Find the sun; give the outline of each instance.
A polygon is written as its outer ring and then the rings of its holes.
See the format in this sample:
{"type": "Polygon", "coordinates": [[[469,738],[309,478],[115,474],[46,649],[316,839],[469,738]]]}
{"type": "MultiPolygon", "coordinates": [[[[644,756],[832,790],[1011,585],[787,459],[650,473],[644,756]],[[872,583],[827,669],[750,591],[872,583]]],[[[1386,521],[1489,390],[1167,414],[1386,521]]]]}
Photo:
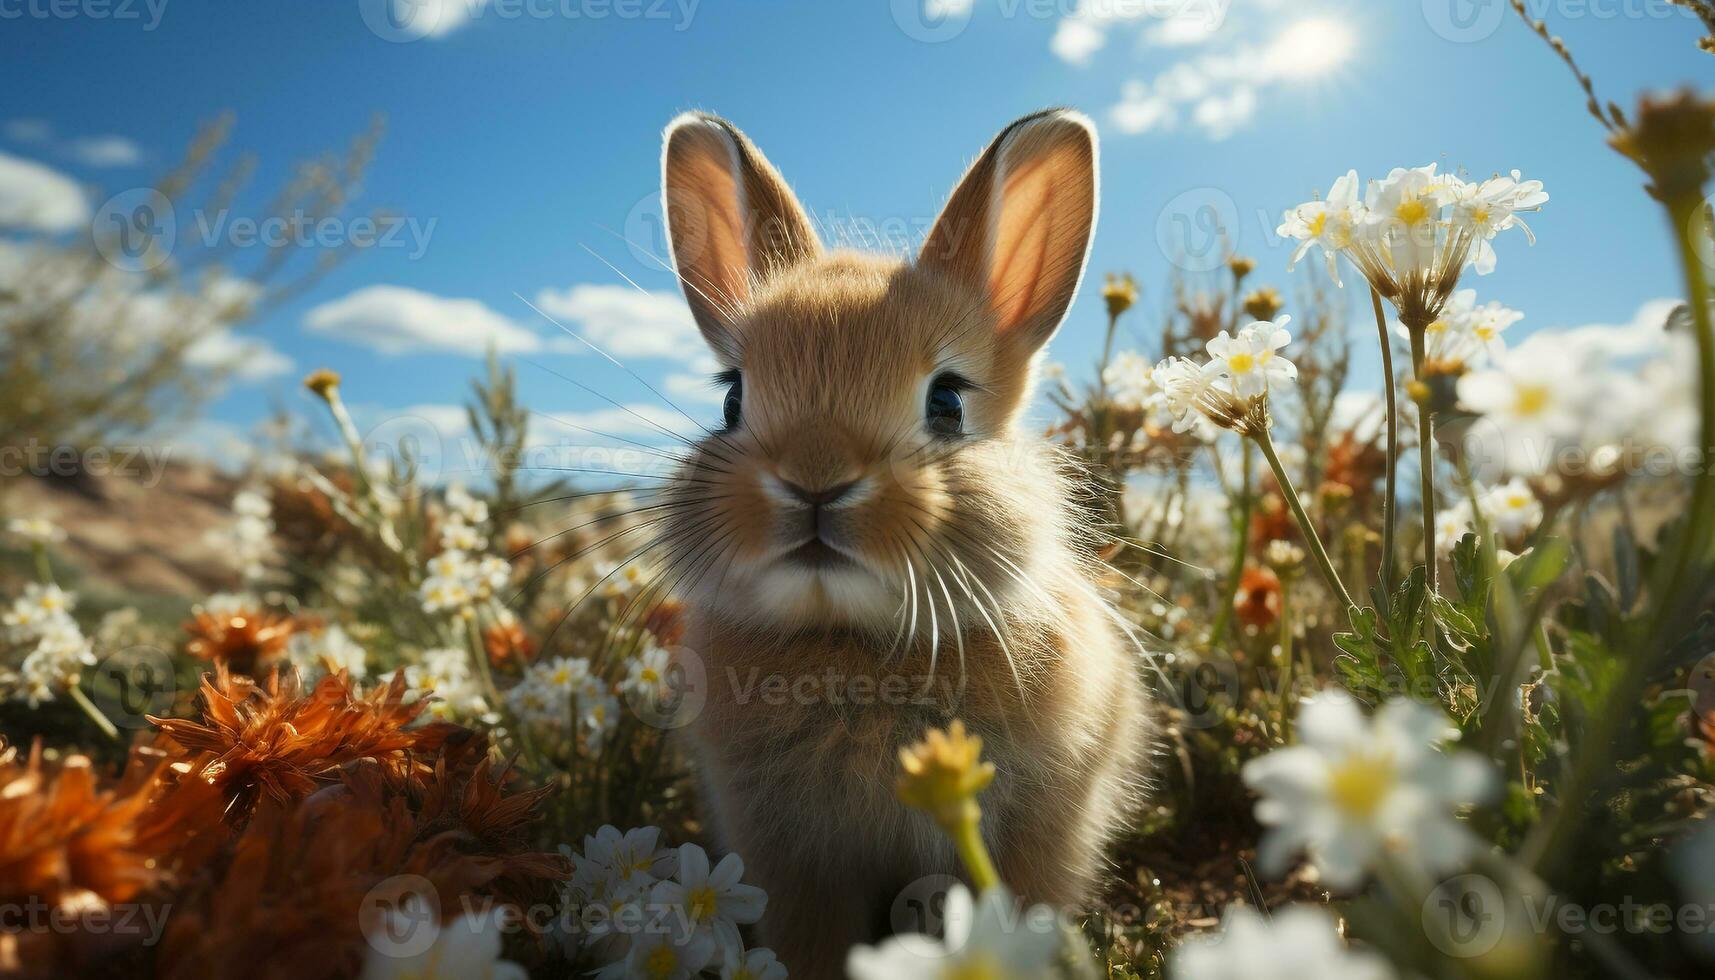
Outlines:
{"type": "Polygon", "coordinates": [[[1334,18],[1317,17],[1298,21],[1286,27],[1268,48],[1267,60],[1271,68],[1281,76],[1292,78],[1312,78],[1321,76],[1340,67],[1350,56],[1355,45],[1354,33],[1349,26],[1334,18]]]}

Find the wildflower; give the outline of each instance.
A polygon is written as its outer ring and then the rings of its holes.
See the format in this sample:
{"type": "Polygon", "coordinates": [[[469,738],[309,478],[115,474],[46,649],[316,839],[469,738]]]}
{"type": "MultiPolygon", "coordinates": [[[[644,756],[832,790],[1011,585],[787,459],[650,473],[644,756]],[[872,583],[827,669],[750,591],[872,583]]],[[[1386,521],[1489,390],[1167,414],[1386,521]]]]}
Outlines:
{"type": "Polygon", "coordinates": [[[65,531],[44,518],[12,518],[7,521],[6,528],[7,532],[33,544],[42,545],[61,542],[66,538],[65,531]]]}
{"type": "Polygon", "coordinates": [[[1272,321],[1284,307],[1284,300],[1277,289],[1273,287],[1262,287],[1247,294],[1242,301],[1242,309],[1256,321],[1272,321]]]}
{"type": "Polygon", "coordinates": [[[766,904],[766,894],[758,887],[742,883],[743,863],[739,855],[729,853],[711,870],[707,854],[698,845],[687,843],[678,848],[677,866],[672,879],[658,882],[651,891],[651,901],[658,908],[682,908],[693,937],[708,936],[723,955],[730,956],[743,950],[737,926],[761,920],[766,904]]]}
{"type": "Polygon", "coordinates": [[[584,736],[582,747],[585,753],[592,756],[599,754],[607,739],[618,725],[621,713],[619,701],[605,690],[586,690],[579,698],[579,723],[584,736]]]}
{"type": "Polygon", "coordinates": [[[1505,484],[1494,488],[1481,496],[1478,504],[1491,527],[1503,540],[1520,541],[1540,524],[1544,516],[1542,504],[1523,479],[1515,477],[1505,484]]]}
{"type": "Polygon", "coordinates": [[[1329,275],[1336,285],[1341,285],[1337,262],[1338,255],[1353,245],[1357,227],[1365,218],[1365,208],[1359,197],[1360,189],[1357,171],[1353,170],[1335,180],[1326,198],[1305,203],[1287,211],[1276,233],[1300,241],[1288,264],[1289,272],[1314,246],[1322,249],[1329,275]]]}
{"type": "Polygon", "coordinates": [[[1715,100],[1687,88],[1671,95],[1643,97],[1630,125],[1612,135],[1610,142],[1615,149],[1635,162],[1653,179],[1652,189],[1662,200],[1671,201],[1681,198],[1700,198],[1710,178],[1710,156],[1715,153],[1715,100]]]}
{"type": "Polygon", "coordinates": [[[1490,241],[1500,232],[1518,226],[1535,242],[1518,213],[1538,210],[1549,200],[1540,181],[1525,181],[1517,171],[1478,183],[1469,183],[1452,174],[1437,174],[1435,164],[1417,168],[1395,168],[1383,179],[1370,182],[1359,203],[1357,173],[1352,170],[1335,182],[1327,201],[1312,201],[1287,211],[1278,232],[1300,242],[1288,268],[1318,244],[1323,250],[1331,278],[1339,285],[1337,256],[1347,255],[1377,293],[1395,306],[1408,329],[1422,331],[1441,314],[1467,264],[1481,276],[1493,271],[1497,260],[1490,241]]]}
{"type": "MultiPolygon", "coordinates": [[[[434,941],[429,948],[413,955],[402,955],[391,949],[370,948],[361,980],[527,980],[528,974],[522,966],[501,958],[504,919],[498,909],[484,916],[468,914],[437,928],[434,941]]],[[[423,927],[424,910],[403,907],[388,911],[387,935],[411,936],[414,930],[423,927]]]]}
{"type": "Polygon", "coordinates": [[[489,511],[487,503],[469,494],[462,484],[455,483],[449,486],[445,494],[445,504],[457,522],[473,526],[485,524],[489,518],[489,511]]]}
{"type": "Polygon", "coordinates": [[[574,858],[573,890],[586,902],[607,903],[617,899],[628,901],[649,893],[656,883],[672,875],[676,869],[679,856],[678,852],[660,846],[661,829],[654,827],[633,828],[622,833],[613,825],[604,825],[593,835],[585,835],[582,854],[574,858]]]}
{"type": "Polygon", "coordinates": [[[68,619],[47,624],[38,635],[35,648],[24,657],[17,676],[17,695],[34,707],[77,685],[81,678],[81,668],[93,665],[97,662],[90,642],[75,623],[68,619]]]}
{"type": "Polygon", "coordinates": [[[406,665],[404,669],[407,687],[416,701],[426,701],[428,714],[440,719],[452,717],[481,718],[490,711],[479,682],[473,675],[469,656],[464,650],[455,648],[436,648],[422,652],[418,663],[406,665]]]}
{"type": "Polygon", "coordinates": [[[667,701],[672,693],[673,674],[668,651],[654,644],[648,644],[629,664],[626,678],[622,683],[622,688],[625,692],[638,698],[645,704],[656,705],[667,701]]]}
{"type": "Polygon", "coordinates": [[[1256,267],[1256,261],[1250,257],[1234,254],[1228,257],[1227,264],[1236,282],[1242,282],[1256,267]]]}
{"type": "Polygon", "coordinates": [[[1475,522],[1474,513],[1469,500],[1460,500],[1451,507],[1438,511],[1435,519],[1437,550],[1442,555],[1450,554],[1458,542],[1466,534],[1475,530],[1475,522]]]}
{"type": "Polygon", "coordinates": [[[1453,186],[1451,218],[1454,228],[1470,232],[1474,236],[1476,252],[1472,259],[1473,269],[1480,275],[1487,275],[1495,269],[1496,256],[1490,241],[1500,232],[1516,226],[1522,230],[1530,243],[1535,244],[1535,236],[1518,216],[1518,212],[1539,210],[1549,200],[1540,180],[1520,181],[1520,171],[1514,169],[1509,176],[1495,176],[1479,184],[1461,182],[1453,186]]]}
{"type": "Polygon", "coordinates": [[[210,753],[193,771],[194,776],[221,788],[231,803],[230,812],[242,816],[260,795],[283,801],[304,798],[341,766],[359,759],[398,763],[436,732],[411,726],[426,705],[405,700],[405,673],[397,672],[390,683],[362,696],[340,672],[322,678],[308,694],[302,691],[295,674],[275,675],[264,684],[231,674],[218,662],[216,676],[202,679],[202,721],[148,717],[165,734],[190,753],[210,753]]]}
{"type": "Polygon", "coordinates": [[[228,607],[206,605],[193,613],[193,617],[183,627],[190,637],[184,649],[193,657],[226,667],[236,673],[257,676],[262,668],[285,652],[297,625],[292,619],[255,605],[228,607]]]}
{"type": "Polygon", "coordinates": [[[462,552],[478,550],[486,544],[484,537],[472,526],[458,522],[452,522],[441,528],[440,545],[443,549],[462,552]]]}
{"type": "Polygon", "coordinates": [[[701,934],[684,935],[684,924],[670,921],[664,927],[642,931],[632,937],[630,949],[622,963],[616,963],[607,970],[596,972],[598,980],[609,977],[644,978],[648,980],[685,980],[696,975],[712,961],[716,950],[712,940],[701,934]]]}
{"type": "Polygon", "coordinates": [[[1235,905],[1228,908],[1220,934],[1212,939],[1191,939],[1173,952],[1168,975],[1174,980],[1296,980],[1308,977],[1337,977],[1346,980],[1392,980],[1397,974],[1379,954],[1348,950],[1340,940],[1337,924],[1327,911],[1299,904],[1276,912],[1266,921],[1249,907],[1235,905]]]}
{"type": "MultiPolygon", "coordinates": [[[[14,749],[0,749],[0,846],[0,891],[7,901],[29,900],[46,904],[56,917],[75,923],[78,914],[129,901],[181,870],[197,857],[188,846],[214,829],[220,802],[214,793],[193,783],[182,783],[154,750],[136,749],[118,785],[101,786],[98,767],[85,755],[69,754],[53,764],[45,760],[38,746],[21,763],[14,749]]],[[[52,957],[37,962],[45,967],[52,957]]]]}
{"type": "Polygon", "coordinates": [[[306,376],[303,382],[304,387],[326,401],[331,401],[336,393],[341,380],[340,375],[330,369],[323,368],[317,370],[306,376]]]}
{"type": "Polygon", "coordinates": [[[1247,566],[1242,573],[1233,602],[1235,614],[1241,623],[1258,630],[1264,630],[1273,626],[1278,620],[1282,611],[1283,599],[1280,579],[1275,572],[1265,567],[1247,566]]]}
{"type": "Polygon", "coordinates": [[[1053,965],[1060,951],[1060,936],[1051,911],[1037,905],[1020,917],[1014,897],[1002,886],[987,890],[976,901],[964,884],[954,884],[947,893],[944,910],[944,940],[938,941],[919,935],[894,936],[875,947],[859,945],[848,953],[846,974],[854,980],[932,980],[955,977],[981,977],[996,980],[1044,980],[1055,975],[1053,965]]]}
{"type": "Polygon", "coordinates": [[[292,664],[308,676],[318,675],[327,671],[344,672],[353,679],[362,680],[366,675],[366,650],[353,640],[341,626],[334,624],[315,630],[302,630],[292,633],[287,642],[287,655],[292,664]]]}
{"type": "Polygon", "coordinates": [[[1170,358],[1155,367],[1154,377],[1161,391],[1163,408],[1174,418],[1174,431],[1183,432],[1195,425],[1200,416],[1223,428],[1250,435],[1269,428],[1268,396],[1271,389],[1296,380],[1296,367],[1278,353],[1292,340],[1284,325],[1291,319],[1283,316],[1273,321],[1248,324],[1234,337],[1224,330],[1205,345],[1211,360],[1201,365],[1184,358],[1170,358]]]}
{"type": "Polygon", "coordinates": [[[1272,384],[1287,384],[1297,379],[1296,367],[1276,353],[1291,343],[1291,335],[1285,328],[1291,317],[1283,316],[1272,322],[1256,322],[1240,330],[1236,337],[1230,337],[1225,331],[1207,343],[1206,348],[1217,376],[1229,380],[1234,393],[1242,398],[1254,398],[1266,394],[1272,384]]]}
{"type": "Polygon", "coordinates": [[[1269,541],[1264,550],[1264,561],[1279,575],[1289,575],[1300,567],[1306,559],[1305,551],[1286,539],[1277,539],[1269,541]]]}
{"type": "Polygon", "coordinates": [[[1474,839],[1449,811],[1476,802],[1488,792],[1493,776],[1485,759],[1471,753],[1445,753],[1439,748],[1459,734],[1439,711],[1401,698],[1388,703],[1367,723],[1353,699],[1340,692],[1324,692],[1305,702],[1297,716],[1301,744],[1277,750],[1244,765],[1243,781],[1261,796],[1256,809],[1257,820],[1269,829],[1259,849],[1259,863],[1269,874],[1283,873],[1294,853],[1304,850],[1328,887],[1341,892],[1356,887],[1385,851],[1434,872],[1455,867],[1474,850],[1474,839]]]}
{"type": "Polygon", "coordinates": [[[23,641],[38,638],[51,628],[71,621],[71,610],[76,606],[77,596],[53,584],[28,583],[23,593],[4,614],[0,614],[0,624],[5,625],[13,639],[23,641]]]}
{"type": "Polygon", "coordinates": [[[1509,471],[1533,474],[1546,470],[1555,443],[1580,432],[1583,412],[1578,389],[1591,381],[1580,357],[1552,342],[1528,342],[1499,359],[1493,367],[1472,372],[1459,379],[1457,390],[1460,402],[1471,411],[1486,417],[1484,433],[1500,439],[1498,452],[1509,471]]]}
{"type": "Polygon", "coordinates": [[[1122,276],[1109,273],[1106,278],[1102,293],[1110,317],[1117,317],[1134,305],[1138,297],[1138,287],[1136,281],[1129,273],[1122,276]]]}
{"type": "MultiPolygon", "coordinates": [[[[1483,360],[1499,356],[1506,349],[1501,333],[1523,318],[1523,314],[1494,301],[1477,306],[1475,289],[1462,289],[1453,294],[1439,316],[1424,329],[1427,373],[1462,374],[1467,368],[1476,366],[1483,360]]],[[[1396,331],[1409,340],[1409,331],[1402,323],[1396,331]]]]}
{"type": "Polygon", "coordinates": [[[1141,410],[1149,406],[1155,397],[1156,391],[1152,378],[1153,364],[1136,351],[1125,350],[1115,353],[1103,371],[1103,382],[1113,403],[1120,408],[1130,410],[1141,410]]]}
{"type": "Polygon", "coordinates": [[[720,980],[787,980],[787,971],[770,949],[756,948],[735,954],[730,952],[725,955],[720,971],[720,980]]]}
{"type": "Polygon", "coordinates": [[[509,663],[526,664],[535,655],[536,645],[513,613],[506,609],[483,633],[483,646],[491,664],[498,667],[509,663]]]}
{"type": "Polygon", "coordinates": [[[922,742],[900,750],[902,772],[897,782],[897,794],[904,803],[928,812],[945,830],[957,827],[979,814],[975,797],[993,781],[996,772],[993,764],[981,760],[982,738],[967,734],[963,722],[955,719],[947,730],[931,729],[922,742]]]}

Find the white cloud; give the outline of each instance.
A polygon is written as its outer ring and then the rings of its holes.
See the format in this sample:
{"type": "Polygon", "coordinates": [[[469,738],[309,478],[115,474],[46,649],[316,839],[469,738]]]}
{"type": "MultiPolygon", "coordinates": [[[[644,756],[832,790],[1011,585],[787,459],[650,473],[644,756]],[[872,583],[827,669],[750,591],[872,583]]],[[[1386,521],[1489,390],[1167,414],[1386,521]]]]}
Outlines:
{"type": "Polygon", "coordinates": [[[184,351],[184,358],[187,363],[197,367],[227,370],[236,378],[245,381],[261,381],[291,372],[295,365],[292,359],[261,339],[247,336],[239,336],[228,330],[223,329],[204,335],[184,351]]]}
{"type": "Polygon", "coordinates": [[[74,181],[49,167],[0,152],[0,226],[52,233],[68,232],[88,223],[90,216],[90,209],[82,188],[74,181]]]}
{"type": "Polygon", "coordinates": [[[53,132],[51,125],[45,120],[33,118],[16,118],[7,121],[1,131],[6,138],[15,142],[36,144],[50,141],[53,132]]]}
{"type": "Polygon", "coordinates": [[[681,401],[714,404],[719,404],[724,400],[725,392],[721,387],[713,383],[709,374],[676,373],[668,376],[664,379],[662,386],[663,393],[669,398],[681,401]]]}
{"type": "Polygon", "coordinates": [[[136,144],[125,138],[113,134],[75,139],[66,145],[65,152],[75,160],[91,167],[125,167],[135,165],[141,161],[142,154],[136,144]]]}
{"type": "MultiPolygon", "coordinates": [[[[628,358],[651,358],[686,361],[705,356],[706,347],[684,300],[677,292],[645,292],[628,286],[580,284],[564,290],[542,290],[534,302],[544,312],[623,363],[628,358]]],[[[553,348],[570,352],[584,352],[589,349],[572,336],[556,337],[553,348]]]]}
{"type": "Polygon", "coordinates": [[[309,331],[333,336],[389,354],[426,351],[441,351],[474,356],[484,355],[491,347],[501,354],[534,352],[543,348],[542,338],[476,300],[442,297],[410,288],[375,284],[311,309],[304,320],[309,331]]]}
{"type": "Polygon", "coordinates": [[[1301,17],[1300,8],[1279,0],[1082,0],[1059,24],[1049,47],[1057,56],[1074,65],[1088,65],[1117,30],[1133,30],[1145,61],[1158,65],[1164,57],[1183,57],[1156,72],[1154,79],[1134,78],[1124,84],[1119,101],[1109,109],[1110,120],[1119,131],[1134,134],[1173,129],[1185,122],[1215,141],[1228,137],[1254,119],[1264,95],[1271,89],[1295,80],[1316,78],[1343,66],[1356,46],[1348,21],[1331,16],[1301,17]],[[1196,52],[1187,57],[1168,53],[1187,50],[1196,52]]]}

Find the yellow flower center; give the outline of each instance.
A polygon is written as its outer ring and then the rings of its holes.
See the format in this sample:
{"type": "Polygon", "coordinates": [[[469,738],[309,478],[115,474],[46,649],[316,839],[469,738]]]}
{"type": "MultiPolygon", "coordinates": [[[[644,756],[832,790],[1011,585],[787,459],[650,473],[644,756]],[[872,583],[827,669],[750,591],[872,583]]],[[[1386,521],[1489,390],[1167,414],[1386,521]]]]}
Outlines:
{"type": "Polygon", "coordinates": [[[1485,226],[1490,222],[1491,216],[1490,210],[1485,206],[1477,206],[1472,209],[1470,213],[1473,224],[1480,226],[1485,226]]]}
{"type": "Polygon", "coordinates": [[[1254,356],[1246,352],[1241,352],[1229,356],[1227,362],[1229,369],[1235,374],[1247,374],[1256,367],[1257,362],[1254,356]]]}
{"type": "Polygon", "coordinates": [[[660,675],[653,667],[644,667],[640,672],[640,678],[647,683],[653,684],[660,681],[660,675]]]}
{"type": "Polygon", "coordinates": [[[1530,498],[1523,494],[1517,493],[1507,495],[1506,502],[1510,509],[1524,509],[1528,504],[1530,498]]]}
{"type": "Polygon", "coordinates": [[[940,974],[939,980],[1003,980],[1007,975],[1001,964],[996,961],[991,954],[979,954],[965,961],[948,965],[940,974]]]}
{"type": "Polygon", "coordinates": [[[1412,198],[1401,202],[1396,211],[1396,215],[1406,226],[1414,226],[1420,224],[1429,217],[1429,210],[1425,202],[1417,198],[1412,198]]]}
{"type": "Polygon", "coordinates": [[[1314,238],[1321,237],[1326,227],[1328,219],[1328,215],[1325,210],[1315,216],[1308,224],[1309,235],[1314,238]]]}
{"type": "Polygon", "coordinates": [[[678,955],[671,947],[663,945],[655,948],[645,959],[643,965],[645,975],[653,980],[665,980],[673,975],[678,966],[678,955]]]}
{"type": "Polygon", "coordinates": [[[1516,392],[1515,411],[1518,415],[1527,416],[1539,414],[1548,407],[1550,400],[1550,391],[1546,386],[1538,385],[1520,386],[1516,392]]]}
{"type": "Polygon", "coordinates": [[[1390,757],[1354,754],[1334,767],[1329,776],[1329,796],[1337,808],[1350,816],[1362,819],[1372,817],[1390,793],[1395,783],[1396,772],[1390,757]]]}
{"type": "Polygon", "coordinates": [[[1444,319],[1437,319],[1430,324],[1425,330],[1426,334],[1438,334],[1446,332],[1449,328],[1448,322],[1444,319]]]}
{"type": "Polygon", "coordinates": [[[717,908],[717,896],[714,888],[706,886],[691,890],[688,895],[687,910],[689,917],[694,921],[702,921],[712,916],[717,908]]]}

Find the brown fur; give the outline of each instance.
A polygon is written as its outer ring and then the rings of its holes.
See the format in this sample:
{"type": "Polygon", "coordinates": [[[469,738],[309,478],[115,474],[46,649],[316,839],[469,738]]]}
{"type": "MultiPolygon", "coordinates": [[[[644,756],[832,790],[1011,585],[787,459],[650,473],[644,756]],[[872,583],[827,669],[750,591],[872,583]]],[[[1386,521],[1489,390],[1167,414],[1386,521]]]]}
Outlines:
{"type": "Polygon", "coordinates": [[[893,798],[899,748],[957,716],[984,739],[998,779],[983,797],[984,829],[1010,887],[1032,900],[1074,906],[1091,896],[1105,843],[1123,817],[1145,732],[1137,666],[1091,581],[1091,562],[1053,452],[1018,430],[1038,355],[1073,299],[1093,226],[1096,190],[1094,133],[1082,117],[1058,111],[1025,118],[1003,132],[964,178],[914,264],[849,254],[823,254],[789,189],[742,133],[713,116],[683,116],[668,129],[664,171],[675,260],[700,326],[719,359],[744,377],[741,425],[700,442],[672,491],[664,536],[669,576],[693,609],[685,645],[706,673],[708,702],[684,734],[702,774],[716,832],[771,896],[762,935],[797,977],[840,977],[847,949],[912,923],[889,913],[902,890],[926,875],[960,873],[944,836],[893,798]],[[924,429],[924,401],[932,378],[950,370],[968,379],[963,437],[937,441],[924,429]],[[782,557],[818,534],[856,564],[820,572],[782,557]],[[788,484],[818,490],[852,481],[858,489],[820,514],[783,490],[788,484]]]}

